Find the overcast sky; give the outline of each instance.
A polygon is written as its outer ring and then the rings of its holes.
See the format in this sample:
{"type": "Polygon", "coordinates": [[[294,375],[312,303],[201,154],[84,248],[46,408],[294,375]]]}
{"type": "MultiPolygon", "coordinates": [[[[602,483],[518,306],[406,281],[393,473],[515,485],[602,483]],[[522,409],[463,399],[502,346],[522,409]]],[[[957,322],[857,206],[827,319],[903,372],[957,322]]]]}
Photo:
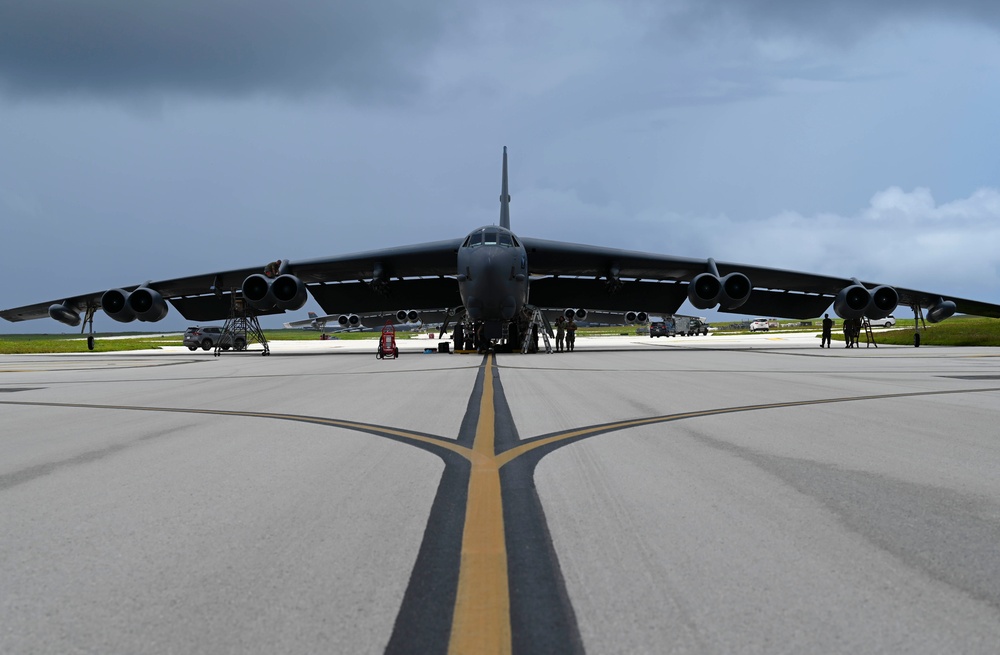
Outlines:
{"type": "MultiPolygon", "coordinates": [[[[509,147],[512,227],[521,235],[826,273],[1000,303],[1000,4],[973,0],[841,0],[831,4],[793,0],[435,1],[106,0],[0,0],[0,246],[7,274],[0,305],[6,308],[130,284],[265,263],[278,257],[297,260],[462,236],[475,226],[498,221],[501,148],[509,147]]],[[[96,329],[181,328],[187,323],[175,311],[161,324],[119,324],[99,313],[96,329]]],[[[67,331],[60,323],[44,319],[19,325],[0,320],[0,332],[67,331]]],[[[313,300],[285,321],[320,310],[313,300]]]]}

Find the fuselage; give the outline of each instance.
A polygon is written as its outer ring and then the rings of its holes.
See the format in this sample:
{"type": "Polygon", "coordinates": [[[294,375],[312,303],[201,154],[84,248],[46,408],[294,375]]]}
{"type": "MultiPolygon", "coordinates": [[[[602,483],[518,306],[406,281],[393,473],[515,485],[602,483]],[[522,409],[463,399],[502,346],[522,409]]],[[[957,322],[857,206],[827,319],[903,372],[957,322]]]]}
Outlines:
{"type": "Polygon", "coordinates": [[[527,302],[528,288],[527,258],[525,249],[515,235],[508,229],[494,225],[478,228],[469,234],[458,251],[458,276],[460,294],[470,319],[489,322],[512,320],[527,302]]]}

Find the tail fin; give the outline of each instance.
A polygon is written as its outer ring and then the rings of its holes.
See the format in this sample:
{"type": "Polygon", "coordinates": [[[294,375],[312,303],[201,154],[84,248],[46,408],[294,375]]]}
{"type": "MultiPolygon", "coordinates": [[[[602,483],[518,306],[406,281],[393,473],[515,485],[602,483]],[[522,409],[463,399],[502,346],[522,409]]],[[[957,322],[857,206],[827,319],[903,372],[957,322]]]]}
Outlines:
{"type": "Polygon", "coordinates": [[[510,229],[509,203],[511,198],[508,192],[507,154],[507,149],[505,145],[503,151],[502,184],[500,199],[501,206],[500,211],[500,227],[510,229]]]}
{"type": "Polygon", "coordinates": [[[308,311],[308,316],[311,320],[312,319],[318,318],[318,315],[314,312],[310,311],[309,313],[308,311]]]}

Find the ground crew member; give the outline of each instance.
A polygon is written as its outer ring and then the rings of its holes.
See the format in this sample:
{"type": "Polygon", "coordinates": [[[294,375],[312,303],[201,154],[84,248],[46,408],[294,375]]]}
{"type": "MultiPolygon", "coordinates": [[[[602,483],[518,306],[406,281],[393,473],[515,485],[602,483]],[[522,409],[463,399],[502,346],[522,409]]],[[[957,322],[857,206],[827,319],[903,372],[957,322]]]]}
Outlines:
{"type": "Polygon", "coordinates": [[[565,333],[565,322],[563,317],[559,316],[556,320],[556,332],[555,336],[556,346],[556,352],[563,352],[565,333]]]}
{"type": "Polygon", "coordinates": [[[831,346],[832,329],[834,321],[830,318],[827,312],[822,322],[822,329],[821,348],[831,346]]]}
{"type": "Polygon", "coordinates": [[[577,327],[574,318],[570,317],[566,325],[566,343],[567,351],[574,352],[575,344],[575,339],[577,327]]]}

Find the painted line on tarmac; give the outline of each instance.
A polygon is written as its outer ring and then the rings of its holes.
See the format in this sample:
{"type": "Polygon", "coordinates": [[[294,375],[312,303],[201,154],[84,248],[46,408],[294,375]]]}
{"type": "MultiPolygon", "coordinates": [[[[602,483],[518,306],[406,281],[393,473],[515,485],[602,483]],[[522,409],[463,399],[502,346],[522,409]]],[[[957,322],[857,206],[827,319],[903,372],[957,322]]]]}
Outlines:
{"type": "Polygon", "coordinates": [[[424,535],[386,652],[490,653],[533,652],[583,652],[582,642],[534,482],[534,468],[543,455],[586,438],[634,427],[736,413],[837,403],[1000,391],[998,387],[856,396],[728,407],[634,419],[582,427],[523,440],[518,437],[492,354],[485,356],[457,439],[349,420],[289,414],[203,409],[0,400],[5,405],[179,413],[292,421],[357,431],[405,443],[440,456],[446,464],[424,535]]]}

